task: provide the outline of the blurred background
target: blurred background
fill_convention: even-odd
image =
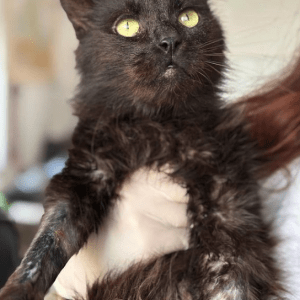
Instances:
[[[42,204],[44,188],[51,177],[63,168],[72,131],[77,122],[67,101],[72,97],[78,80],[73,53],[77,45],[73,29],[60,5],[59,0],[0,0],[0,205],[1,209],[0,226],[8,218],[14,222],[16,230],[13,234],[19,237],[19,247],[15,246],[19,259],[23,256],[35,232],[43,212]],[[299,35],[300,21],[300,0],[212,0],[211,4],[224,27],[228,48],[229,69],[225,86],[224,98],[230,101],[236,99],[266,81],[289,62],[296,48],[300,43]],[[0,239],[0,251],[4,246]]]

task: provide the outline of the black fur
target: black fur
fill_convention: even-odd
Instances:
[[[45,213],[38,233],[20,266],[0,293],[0,300],[41,300],[70,257],[81,249],[90,234],[96,231],[117,198],[123,182],[135,171],[144,166],[159,170],[168,163],[171,168],[174,181],[186,187],[190,198],[187,213],[191,224],[190,249],[169,254],[148,262],[136,264],[122,274],[110,274],[101,282],[97,282],[89,290],[87,298],[91,300],[143,299],[264,300],[273,295],[278,299],[282,288],[279,282],[279,275],[272,257],[274,242],[269,236],[269,229],[263,222],[260,212],[261,207],[256,178],[256,169],[259,164],[256,147],[248,136],[247,127],[239,111],[220,101],[217,87],[221,80],[225,65],[223,33],[218,22],[211,12],[205,0],[172,1],[168,0],[60,0],[75,29],[80,44],[76,52],[78,72],[82,75],[77,94],[73,101],[74,108],[79,120],[73,136],[73,143],[65,169],[53,178],[46,192]],[[140,31],[136,36],[128,38],[118,35],[115,29],[115,23],[125,15],[140,21]],[[191,8],[199,14],[199,23],[193,28],[186,28],[178,22],[178,14],[186,8]],[[176,68],[172,76],[163,76],[170,63]],[[169,49],[162,45],[162,40],[172,37],[173,41]]]

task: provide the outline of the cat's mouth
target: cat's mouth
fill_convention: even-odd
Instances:
[[[164,74],[165,75],[163,76],[168,78],[173,76],[178,72],[177,68],[178,69],[175,65],[171,63],[171,64],[168,65],[166,70]]]
[[[185,71],[184,67],[179,63],[173,59],[171,58],[164,62],[163,68],[161,72],[160,78],[163,80],[164,84],[168,83],[173,85],[178,83],[185,79],[188,75]]]
[[[165,71],[163,73],[163,77],[168,78],[172,78],[181,73],[183,73],[179,71],[182,71],[179,65],[171,58],[166,64],[165,67]]]

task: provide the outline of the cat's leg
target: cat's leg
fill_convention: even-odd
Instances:
[[[79,172],[73,168],[67,168],[60,174],[55,176],[48,187],[46,195],[45,210],[38,233],[37,234],[20,265],[10,278],[0,293],[0,300],[41,300],[71,256],[78,252],[85,242],[92,231],[95,231],[107,212],[110,201],[110,197],[113,192],[113,187],[109,184],[101,180],[99,176],[93,180],[80,175],[85,174],[82,170]]]
[[[260,215],[260,200],[257,194],[256,188],[246,183],[235,183],[215,176],[201,180],[203,184],[198,193],[194,190],[191,197],[189,211],[192,220],[191,239],[191,247],[199,248],[197,257],[191,265],[192,286],[195,293],[200,293],[200,299],[207,300],[216,300],[220,299],[233,300],[268,300],[271,295],[276,299],[280,299],[279,295],[283,290],[279,279],[279,274],[272,256],[275,244],[274,240],[269,237],[269,228],[264,224]]]

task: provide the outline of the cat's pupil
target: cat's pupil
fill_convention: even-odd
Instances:
[[[182,21],[185,22],[185,21],[189,21],[189,19],[188,14],[184,14],[186,15],[182,17]]]
[[[129,26],[128,21],[125,27],[128,31],[129,30]]]

